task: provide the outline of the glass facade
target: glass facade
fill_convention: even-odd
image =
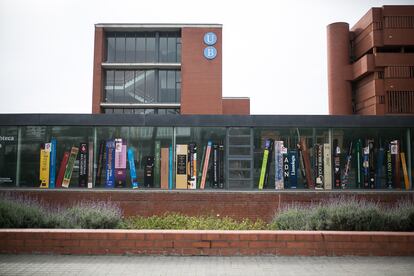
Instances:
[[[336,189],[387,190],[412,190],[412,157],[414,153],[412,146],[412,127],[373,126],[355,127],[338,125],[334,127],[322,126],[317,127],[269,126],[234,124],[231,118],[221,115],[216,123],[199,123],[203,116],[199,116],[186,123],[186,116],[152,116],[145,125],[126,126],[114,121],[114,125],[83,124],[79,126],[66,126],[61,123],[56,125],[0,126],[0,187],[40,187],[42,170],[54,171],[57,186],[59,170],[68,171],[67,165],[63,165],[65,152],[70,152],[74,147],[78,149],[69,178],[69,188],[82,187],[82,172],[86,156],[90,156],[88,175],[92,188],[132,188],[135,181],[139,188],[179,189],[280,190],[285,189],[326,190]],[[45,144],[49,143],[56,139],[56,161],[52,167],[52,161],[44,159]],[[132,112],[152,114],[163,110],[139,110],[127,109]],[[88,145],[88,154],[80,153],[83,143]],[[147,115],[130,117],[123,115],[130,119],[143,120]],[[111,143],[118,146],[110,147]]]

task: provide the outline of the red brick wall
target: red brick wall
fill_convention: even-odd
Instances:
[[[105,49],[104,48],[105,43],[104,42],[104,31],[102,27],[95,27],[94,55],[93,72],[93,82],[92,105],[92,113],[95,114],[101,113],[100,103],[102,98],[103,84],[103,71],[101,65],[103,61]]]
[[[254,220],[260,218],[267,221],[271,220],[277,210],[287,204],[307,204],[340,195],[366,198],[386,204],[396,202],[401,199],[414,200],[414,192],[385,192],[331,191],[316,192],[308,191],[286,191],[280,192],[272,191],[260,192],[256,191],[248,192],[222,191],[177,191],[147,190],[78,190],[63,190],[59,189],[47,190],[29,189],[31,190],[0,190],[0,198],[8,194],[38,199],[52,205],[72,205],[76,202],[88,200],[99,201],[110,201],[118,203],[122,209],[125,216],[139,215],[144,216],[159,215],[168,212],[177,212],[189,215],[217,215],[221,217],[228,216],[238,219],[249,218]]]
[[[223,98],[223,114],[234,115],[250,115],[250,99],[248,98]]]
[[[182,30],[182,76],[181,102],[181,114],[222,114],[222,32],[221,28],[198,28],[184,27]],[[203,52],[206,46],[203,40],[204,34],[208,32],[214,32],[217,36],[217,42],[214,46],[217,50],[217,57],[212,60],[208,60],[204,57]]]
[[[195,231],[169,230],[97,230],[13,229],[1,229],[0,234],[0,253],[33,253],[74,254],[92,254],[96,255],[111,254],[142,254],[165,255],[220,255],[224,256],[235,255],[292,255],[315,256],[340,256],[344,255],[373,256],[414,256],[414,233],[398,232],[347,232],[325,231]]]

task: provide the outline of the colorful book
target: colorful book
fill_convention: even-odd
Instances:
[[[187,157],[188,161],[187,168],[187,189],[196,189],[197,183],[197,147],[196,143],[189,143],[187,149]]]
[[[93,188],[93,178],[94,172],[93,168],[94,162],[94,157],[93,150],[94,152],[93,142],[89,142],[88,149],[89,149],[88,156],[88,188]]]
[[[71,152],[65,151],[61,161],[60,163],[60,167],[57,178],[56,183],[56,188],[62,188],[62,183],[67,164],[69,157],[70,153]]]
[[[283,167],[283,154],[284,142],[282,141],[275,141],[275,189],[279,190],[280,189],[284,189]]]
[[[50,183],[49,188],[55,188],[56,178],[56,156],[57,144],[57,140],[54,138],[52,138],[51,141],[50,164]]]
[[[314,147],[315,168],[315,189],[323,189],[324,187],[324,182],[323,163],[323,145],[319,144],[315,144]]]
[[[179,144],[177,145],[176,146],[176,189],[187,189],[187,155],[188,145],[184,144]]]
[[[128,157],[129,168],[130,172],[131,181],[131,185],[133,189],[137,189],[139,186],[139,184],[137,180],[136,168],[135,165],[134,152],[132,148],[129,148],[127,153]]]
[[[64,188],[68,188],[70,184],[70,182],[72,175],[74,165],[80,148],[72,146],[66,167],[62,183],[62,187]]]
[[[201,162],[200,166],[198,170],[197,183],[197,188],[200,188],[201,187],[201,183],[202,175],[204,164],[206,152],[207,147],[205,145],[203,148]]]
[[[408,173],[406,161],[405,154],[406,153],[402,152],[400,153],[402,166],[404,180],[405,188],[405,190],[409,190],[410,188]]]
[[[391,149],[390,149],[392,157],[393,173],[393,182],[394,188],[399,189],[401,189],[401,185],[400,168],[400,145],[399,140],[393,140],[395,141],[391,141],[390,146],[391,144]]]
[[[208,170],[210,158],[211,153],[212,143],[211,141],[208,141],[206,150],[205,159],[204,161],[202,171],[203,169],[202,178],[200,184],[200,189],[205,189],[205,185],[207,177]]]
[[[169,148],[169,167],[168,184],[169,190],[172,190],[173,188],[173,150],[171,145]]]
[[[114,173],[115,167],[115,144],[114,140],[108,140],[106,143],[106,161],[105,168],[106,174],[105,187],[108,188],[114,188],[115,186],[115,177]]]
[[[155,184],[157,188],[159,184],[160,186],[160,176],[161,158],[160,153],[161,155],[161,144],[159,140],[157,140],[156,142],[155,140],[154,158],[154,184]]]
[[[49,188],[50,167],[50,161],[51,143],[43,143],[42,145],[41,143],[40,156],[40,169],[39,174],[40,184],[40,188]]]
[[[266,139],[265,142],[265,146],[263,154],[263,158],[262,162],[260,178],[259,177],[259,182],[258,186],[259,190],[262,190],[264,186],[265,182],[265,176],[269,166],[268,165],[270,159],[271,161],[271,158],[269,158],[270,150],[271,147],[273,143],[272,139]]]
[[[301,138],[299,144],[302,155],[304,166],[305,172],[305,176],[307,187],[310,189],[314,189],[315,187],[315,183],[312,176],[311,169],[310,155],[309,150],[306,143],[306,139],[305,138]]]
[[[370,187],[369,184],[369,146],[367,146],[363,148],[363,162],[362,166],[363,170],[363,187],[364,189],[368,189]]]
[[[169,177],[169,170],[168,172],[169,166],[169,148],[161,148],[161,179],[161,183],[160,185],[161,189],[168,189],[169,187],[168,179]]]
[[[299,162],[298,158],[298,154],[297,150],[293,149],[292,149],[288,151],[289,167],[289,188],[293,189],[297,188],[297,181],[298,177],[297,177]]]
[[[285,149],[285,153],[283,153],[283,160],[284,182],[284,189],[288,189],[289,187],[289,174],[290,176],[289,170],[290,166],[289,165],[289,157],[287,151],[288,151],[286,147]]]
[[[375,187],[375,168],[374,151],[374,147],[375,147],[373,139],[369,139],[367,145],[369,148],[369,187],[370,189],[374,189]]]
[[[145,166],[144,171],[144,183],[145,187],[150,188],[154,187],[154,157],[152,156],[146,156],[144,157],[145,163],[144,161]]]
[[[324,145],[323,143],[323,154],[324,158],[323,162],[324,170],[324,188],[327,190],[331,190],[332,188],[332,165],[331,150],[331,146],[329,143],[325,143]]]
[[[88,159],[89,161],[88,154],[88,144],[86,143],[80,143],[79,150],[79,178],[78,176],[79,187],[83,188],[87,186],[88,176]]]
[[[127,145],[126,140],[121,138],[117,138],[116,140],[115,138],[115,160],[114,164],[115,182],[115,186],[118,188],[122,188],[126,186],[126,180],[127,152]]]
[[[380,189],[382,188],[382,184],[381,181],[383,172],[384,154],[384,149],[380,144],[378,151],[377,150],[376,167],[375,189]]]
[[[351,166],[352,154],[352,142],[351,140],[350,144],[345,162],[346,162],[345,165],[344,172],[342,177],[342,181],[341,186],[342,184],[342,189],[346,189],[349,188],[349,175]]]
[[[334,139],[333,144],[334,154],[333,152],[334,172],[334,187],[337,189],[341,188],[341,161],[340,163],[341,150],[339,146],[338,141],[337,139]]]

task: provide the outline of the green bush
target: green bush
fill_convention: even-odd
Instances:
[[[18,198],[5,198],[0,200],[0,228],[73,228],[96,229],[110,229],[117,228],[122,219],[121,209],[114,204],[105,202],[83,202],[67,208],[54,208],[45,206],[41,203],[35,200]]]
[[[275,229],[286,230],[327,230],[350,231],[414,231],[414,203],[410,201],[400,202],[394,206],[386,208],[377,203],[361,199],[340,197],[309,206],[293,206],[285,208],[275,215],[272,225]]]
[[[192,230],[264,230],[269,229],[269,225],[261,220],[251,221],[253,220],[246,219],[239,221],[228,217],[220,218],[213,216],[200,216],[194,217],[176,213],[167,213],[160,216],[140,217],[142,216],[133,217],[126,219],[121,223],[120,227],[126,229],[169,229]]]

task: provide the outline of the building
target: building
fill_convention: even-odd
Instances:
[[[222,25],[218,24],[95,24],[95,31],[92,113],[175,114],[242,114],[246,115],[250,114],[250,98],[222,98]]]
[[[370,115],[414,114],[414,6],[384,6],[370,9],[350,30],[348,23],[340,22],[327,25],[328,76],[329,115],[347,115],[351,114]]]

